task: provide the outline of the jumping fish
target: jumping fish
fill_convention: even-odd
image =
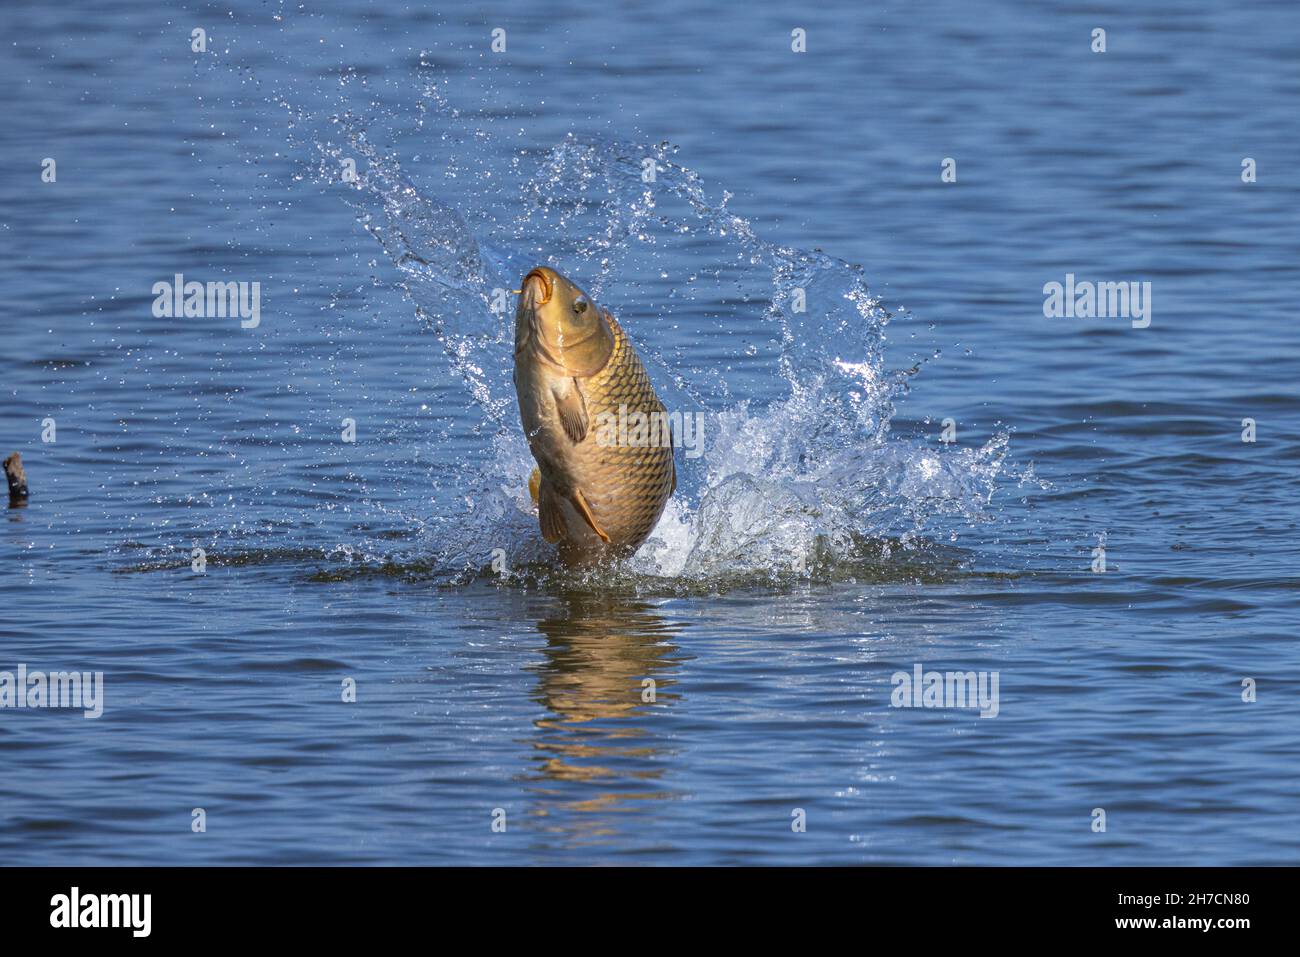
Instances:
[[[525,276],[519,291],[515,330],[514,375],[523,428],[537,465],[528,484],[538,510],[541,533],[547,542],[558,545],[561,559],[570,564],[630,555],[644,542],[658,521],[677,483],[672,444],[667,435],[667,415],[628,336],[610,312],[599,307],[583,290],[552,269],[538,266]],[[658,423],[663,431],[650,428],[648,440],[627,441],[622,431],[596,426],[638,414],[641,422]]]

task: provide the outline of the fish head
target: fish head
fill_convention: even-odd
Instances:
[[[586,292],[553,269],[539,266],[530,271],[522,281],[516,315],[515,354],[517,363],[528,359],[546,362],[573,376],[591,376],[604,367],[613,351],[613,333],[602,311]]]

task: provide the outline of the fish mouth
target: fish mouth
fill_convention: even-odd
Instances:
[[[517,358],[530,347],[542,348],[539,321],[538,307],[548,302],[554,292],[554,285],[550,275],[543,267],[535,267],[522,279],[516,311],[515,351]]]
[[[524,278],[518,291],[519,297],[516,310],[515,351],[517,357],[526,351],[535,343],[540,343],[539,317],[537,307],[548,300],[553,291],[550,280],[541,269],[537,268],[528,273]]]
[[[533,300],[537,305],[545,304],[552,296],[554,289],[551,278],[543,268],[537,266],[525,276],[522,283],[521,294],[530,290],[531,280],[537,279],[540,284],[540,298],[534,288],[533,292]]]

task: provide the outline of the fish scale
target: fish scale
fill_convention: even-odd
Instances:
[[[665,409],[655,393],[646,370],[621,325],[606,310],[604,317],[614,335],[614,348],[608,364],[594,376],[577,380],[586,400],[590,423],[586,438],[574,447],[575,470],[581,477],[579,482],[599,523],[612,542],[630,551],[644,542],[661,515],[674,485],[674,460],[671,446],[640,447],[626,444],[601,444],[603,413],[608,413],[617,424],[621,405],[629,417],[636,412],[665,417]]]

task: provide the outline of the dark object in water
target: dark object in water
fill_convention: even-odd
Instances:
[[[28,487],[25,473],[19,452],[14,452],[4,460],[3,466],[8,483],[9,490],[10,506],[14,507],[25,503],[28,496]]]

